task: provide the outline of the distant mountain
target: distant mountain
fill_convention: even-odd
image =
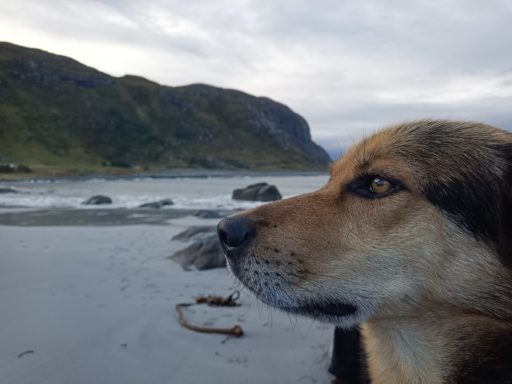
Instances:
[[[86,66],[70,58],[38,50],[0,42],[0,160],[42,166],[99,166],[103,165],[124,166],[134,165],[150,167],[279,170],[324,170],[330,159],[328,154],[311,140],[308,124],[303,118],[284,105],[263,97],[255,97],[239,91],[198,84],[179,87],[163,86],[143,78],[134,76],[113,77]]]

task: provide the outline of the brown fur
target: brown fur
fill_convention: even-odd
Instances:
[[[372,383],[392,384],[409,383],[512,383],[512,329],[512,246],[512,134],[483,124],[441,121],[416,121],[395,126],[379,132],[350,149],[331,169],[331,177],[327,185],[315,192],[269,204],[237,215],[247,218],[256,229],[256,237],[245,248],[228,251],[228,264],[237,277],[264,302],[290,312],[304,314],[347,327],[361,324]],[[367,198],[354,193],[351,186],[362,175],[378,175],[400,181],[401,190],[381,198]]]

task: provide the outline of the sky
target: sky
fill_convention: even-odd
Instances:
[[[115,76],[134,74],[171,86],[201,83],[236,89],[259,96],[266,96],[287,105],[308,120],[314,140],[334,154],[378,128],[408,119],[440,118],[472,120],[512,130],[512,1],[478,0],[385,1],[377,0],[187,0],[106,0],[102,1],[54,0],[1,0],[0,5],[0,40],[69,56],[83,63]]]

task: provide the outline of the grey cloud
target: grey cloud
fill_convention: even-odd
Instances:
[[[323,145],[329,152],[346,150],[355,140],[371,134],[375,130],[397,122],[421,119],[448,119],[481,122],[493,125],[503,129],[512,130],[512,115],[507,104],[499,99],[490,99],[483,101],[473,103],[453,104],[415,103],[415,102],[399,104],[368,103],[339,114],[333,114],[325,118],[318,118],[320,128],[316,133],[315,138],[319,144]],[[333,129],[334,121],[338,121],[337,127]],[[347,136],[346,131],[354,133]]]
[[[475,119],[511,129],[512,81],[512,5],[508,0],[482,2],[478,0],[390,1],[284,0],[280,1],[218,0],[177,1],[150,0],[143,2],[132,0],[62,1],[48,2],[25,0],[0,5],[0,40],[18,41],[1,26],[15,24],[46,37],[43,49],[62,49],[57,53],[66,54],[67,45],[59,43],[66,40],[80,47],[107,46],[112,55],[100,55],[81,51],[81,60],[90,65],[119,74],[134,73],[170,85],[204,82],[223,87],[237,88],[250,93],[267,96],[289,105],[309,121],[314,138],[327,147],[344,147],[363,133],[398,120],[427,117]],[[136,60],[122,60],[121,49],[142,56]]]

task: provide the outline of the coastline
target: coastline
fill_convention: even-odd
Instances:
[[[79,209],[73,208],[39,208],[11,207],[0,207],[0,226],[33,227],[59,227],[76,226],[85,227],[134,226],[140,225],[165,226],[184,220],[191,225],[198,225],[206,223],[213,225],[211,220],[204,220],[194,217],[195,209],[160,209],[122,208],[83,208]],[[222,217],[229,215],[239,210],[220,209],[211,211]],[[220,219],[214,219],[215,224]]]
[[[0,174],[0,183],[54,181],[82,181],[95,179],[106,180],[121,180],[140,179],[144,178],[153,179],[203,178],[230,177],[256,177],[279,176],[308,176],[327,175],[329,170],[320,171],[280,170],[263,171],[253,170],[238,170],[180,169],[173,169],[175,170],[157,171],[143,171],[131,170],[111,172],[83,172],[85,173],[49,172],[17,173],[8,173]]]

